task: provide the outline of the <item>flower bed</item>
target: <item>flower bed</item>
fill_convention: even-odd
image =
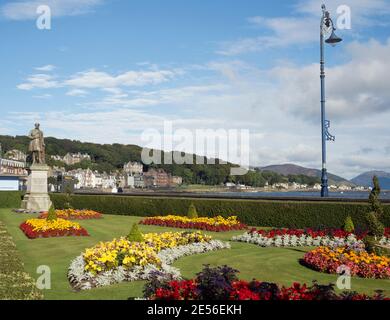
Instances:
[[[351,292],[340,294],[336,294],[333,285],[318,285],[315,281],[311,287],[305,284],[295,283],[290,287],[281,287],[273,283],[262,282],[255,280],[250,282],[239,280],[237,276],[238,271],[225,266],[224,267],[212,268],[205,266],[204,270],[197,275],[196,279],[177,281],[179,280],[171,280],[157,273],[152,278],[146,285],[144,291],[146,299],[153,300],[238,300],[321,300],[389,300],[381,294],[378,293],[371,297],[363,294],[359,294],[355,292]]]
[[[14,242],[10,234],[8,234],[6,226],[1,220],[0,222],[0,301],[5,300],[37,300],[43,299],[42,291],[38,290],[35,279],[30,276],[26,271],[22,260]]]
[[[313,269],[321,272],[332,273],[337,273],[338,268],[341,266],[345,266],[349,268],[352,276],[367,278],[390,279],[390,258],[383,256],[378,256],[374,254],[370,254],[363,250],[353,248],[347,247],[334,248],[328,247],[320,247],[305,254],[303,259],[303,263]]]
[[[259,230],[254,229],[242,235],[231,238],[234,241],[252,243],[264,247],[286,247],[309,246],[341,246],[358,244],[362,246],[363,244],[362,240],[367,234],[367,232],[349,233],[339,229],[331,229],[319,231],[315,231],[310,229],[305,230],[287,229]],[[386,235],[380,240],[380,244],[385,245],[390,245],[390,229],[386,229]]]
[[[115,239],[110,242],[100,243],[92,248],[86,249],[84,253],[71,262],[68,273],[68,278],[71,284],[75,289],[82,290],[109,285],[125,281],[145,280],[149,278],[150,274],[155,271],[160,270],[165,274],[169,274],[176,279],[180,279],[180,271],[169,266],[172,262],[181,257],[220,249],[231,248],[228,243],[216,240],[212,240],[211,237],[204,235],[199,232],[195,232],[191,233],[187,232],[166,232],[168,233],[157,234],[153,233],[143,235],[144,242],[131,242],[125,238]]]
[[[212,218],[203,217],[197,218],[191,218],[179,216],[170,215],[166,216],[153,217],[147,218],[140,222],[140,224],[147,225],[152,225],[156,226],[169,227],[189,229],[198,229],[208,231],[218,232],[222,232],[236,230],[242,230],[247,228],[247,226],[238,221],[237,217],[233,216],[228,218],[224,218],[219,216]]]
[[[58,218],[69,220],[81,220],[94,219],[98,219],[102,218],[102,214],[98,212],[91,210],[80,210],[70,209],[67,209],[63,210],[56,210],[56,214]],[[49,213],[45,212],[38,217],[41,219],[46,219]]]
[[[88,232],[77,223],[73,222],[63,219],[58,219],[50,221],[45,219],[31,219],[24,222],[20,225],[20,229],[24,232],[27,237],[31,239],[40,238],[56,237],[75,236],[88,236]]]

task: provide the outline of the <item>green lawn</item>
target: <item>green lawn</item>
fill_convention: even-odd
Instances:
[[[28,240],[18,227],[20,223],[32,216],[12,213],[10,209],[0,209],[0,219],[6,224],[8,231],[13,237],[27,270],[33,277],[37,277],[36,268],[41,265],[48,265],[52,272],[52,289],[43,291],[46,299],[126,299],[130,297],[142,297],[143,282],[123,283],[118,285],[81,292],[73,292],[68,283],[66,275],[70,261],[81,253],[85,248],[90,247],[101,241],[108,241],[128,233],[133,222],[137,222],[142,218],[134,217],[105,215],[102,220],[81,221],[81,225],[87,229],[91,236],[84,237],[55,238]],[[254,245],[232,242],[232,249],[214,252],[183,258],[175,263],[185,277],[192,277],[201,270],[203,264],[220,265],[226,264],[241,271],[241,278],[249,280],[256,278],[263,281],[269,281],[284,285],[290,285],[296,281],[311,284],[312,280],[318,280],[321,284],[335,283],[338,278],[334,275],[329,275],[316,272],[300,265],[298,261],[309,248],[261,248]],[[390,280],[379,280],[352,278],[352,289],[356,291],[371,294],[376,290],[380,289],[385,291],[386,295],[390,296]],[[174,229],[149,226],[140,226],[141,232],[161,232]],[[243,232],[230,232],[228,233],[211,233],[216,239],[228,240],[234,235],[240,234]]]

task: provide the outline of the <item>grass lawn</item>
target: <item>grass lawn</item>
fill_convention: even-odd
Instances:
[[[143,282],[122,283],[118,285],[81,292],[73,292],[68,283],[66,275],[70,261],[80,254],[85,248],[90,247],[101,241],[109,241],[116,237],[127,235],[133,222],[137,222],[142,218],[134,217],[105,215],[103,219],[99,220],[81,221],[81,225],[88,230],[90,237],[53,238],[29,240],[19,229],[19,224],[33,215],[17,214],[8,209],[0,209],[0,220],[4,222],[16,245],[25,264],[26,271],[34,278],[38,277],[35,269],[42,264],[51,267],[52,288],[43,292],[46,299],[126,299],[130,297],[142,297]],[[201,270],[203,264],[210,264],[215,266],[227,264],[241,271],[240,278],[250,280],[254,278],[259,280],[273,282],[284,285],[290,285],[294,282],[304,282],[308,284],[315,280],[323,284],[335,283],[337,279],[336,275],[329,275],[313,271],[299,264],[299,260],[309,248],[263,248],[249,244],[232,242],[232,249],[213,252],[182,258],[173,265],[180,269],[184,277],[192,277]],[[386,295],[390,297],[390,280],[383,280],[352,278],[352,290],[372,294],[376,289],[384,290]],[[140,226],[140,230],[144,233],[170,231],[175,229],[149,226]],[[241,234],[242,231],[223,233],[211,233],[215,239],[228,240],[234,235]]]

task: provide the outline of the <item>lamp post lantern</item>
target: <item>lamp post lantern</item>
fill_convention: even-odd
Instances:
[[[327,170],[326,151],[326,145],[327,141],[335,141],[335,137],[329,133],[330,121],[326,119],[325,105],[326,101],[325,96],[325,63],[324,46],[324,42],[334,46],[338,43],[342,41],[342,39],[336,36],[335,31],[336,29],[328,11],[327,10],[325,5],[322,5],[323,16],[321,20],[320,37],[320,62],[321,76],[320,74],[321,82],[321,122],[322,144],[322,167],[321,190],[321,197],[329,197],[328,180]],[[330,33],[329,38],[325,40],[325,36]]]

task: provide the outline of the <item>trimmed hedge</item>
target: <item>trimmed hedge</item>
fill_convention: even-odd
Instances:
[[[20,208],[23,195],[23,192],[19,191],[0,191],[0,208]]]
[[[351,216],[357,229],[366,229],[365,215],[369,210],[368,204],[360,203],[336,202],[314,202],[282,201],[227,199],[199,199],[183,198],[143,197],[103,195],[71,195],[71,205],[76,209],[92,209],[106,214],[138,216],[143,217],[173,214],[178,215],[186,215],[188,208],[192,202],[196,206],[199,216],[207,216],[212,217],[218,215],[226,217],[236,214],[241,222],[252,226],[298,228],[324,228],[328,227],[339,228],[343,226],[346,217]],[[62,208],[67,200],[63,194],[51,194],[51,198],[56,208]],[[386,226],[390,226],[390,205],[384,205],[385,215],[383,221]]]

